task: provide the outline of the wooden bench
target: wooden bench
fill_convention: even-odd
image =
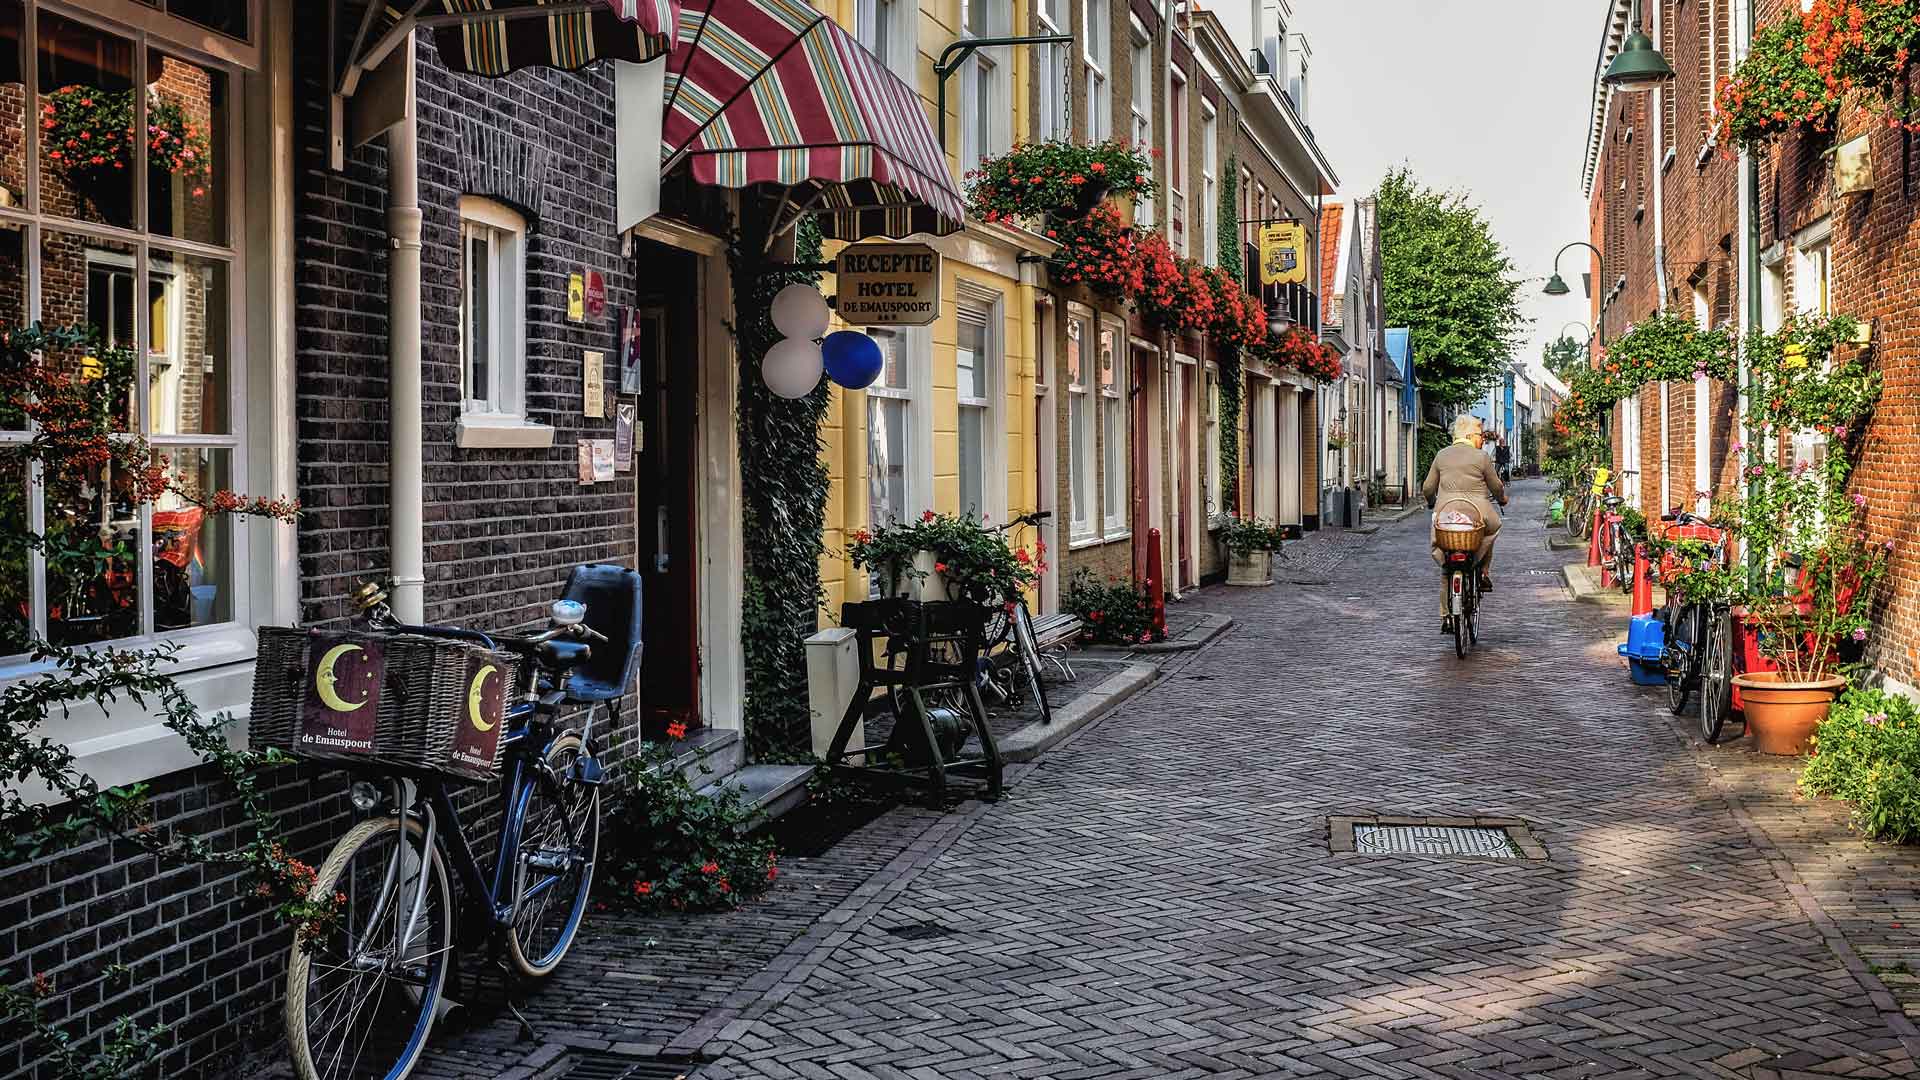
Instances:
[[[1081,620],[1075,615],[1063,613],[1034,616],[1031,621],[1038,656],[1058,670],[1064,680],[1072,681],[1076,676],[1067,658],[1067,646],[1077,638],[1082,629]]]

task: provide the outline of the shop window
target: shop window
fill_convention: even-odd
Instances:
[[[1098,358],[1103,454],[1103,535],[1108,539],[1127,533],[1129,521],[1129,453],[1127,360],[1121,332],[1111,325],[1100,329]]]
[[[1076,312],[1069,317],[1067,329],[1066,375],[1068,408],[1069,453],[1067,462],[1070,502],[1070,538],[1076,541],[1094,538],[1097,534],[1094,512],[1093,485],[1097,470],[1092,416],[1090,354],[1092,343],[1092,320]]]

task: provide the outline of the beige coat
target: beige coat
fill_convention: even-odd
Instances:
[[[1493,460],[1487,454],[1468,443],[1457,442],[1436,454],[1423,484],[1422,491],[1430,507],[1437,508],[1453,500],[1468,502],[1479,513],[1488,541],[1499,531],[1502,519],[1494,504],[1505,500],[1504,488]]]

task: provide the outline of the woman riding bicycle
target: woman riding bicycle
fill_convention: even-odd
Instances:
[[[1501,526],[1501,518],[1494,504],[1507,504],[1505,489],[1494,463],[1481,449],[1486,440],[1481,419],[1463,414],[1452,425],[1454,443],[1436,455],[1424,480],[1422,490],[1429,507],[1436,508],[1449,503],[1472,514],[1484,528],[1484,539],[1479,552],[1479,591],[1483,593],[1493,590],[1490,572],[1495,537]],[[1443,562],[1443,551],[1436,543],[1431,549],[1436,565]],[[1443,587],[1442,598],[1443,616],[1450,613],[1449,595]]]

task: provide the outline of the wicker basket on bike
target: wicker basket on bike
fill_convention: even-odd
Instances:
[[[498,777],[505,706],[520,692],[521,662],[514,654],[486,647],[480,634],[472,641],[396,633],[331,631],[265,626],[261,630],[248,735],[252,749],[276,749],[306,759],[341,765],[364,765],[392,772],[431,772],[473,781]]]
[[[1484,525],[1470,504],[1457,501],[1450,504],[1442,504],[1435,513],[1433,526],[1434,544],[1443,551],[1475,553],[1479,551],[1485,539],[1486,531]]]

